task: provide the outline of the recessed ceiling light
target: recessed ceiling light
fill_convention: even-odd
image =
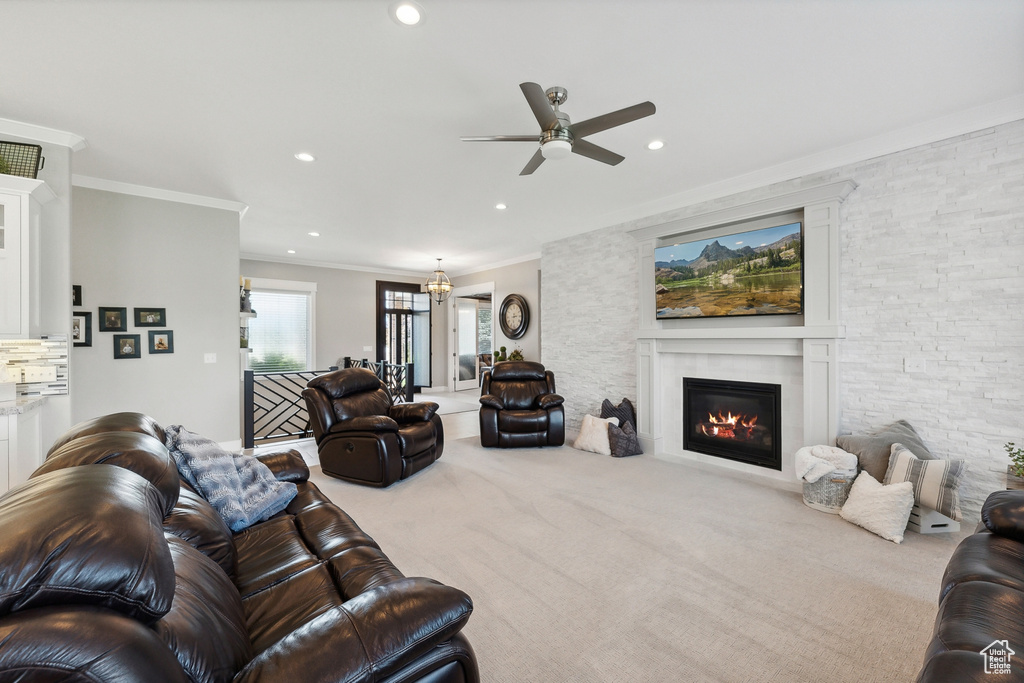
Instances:
[[[311,162],[315,160],[315,157],[311,154],[305,152],[301,152],[294,155],[296,159],[306,162]]]
[[[308,235],[312,237],[319,237],[321,233],[317,232],[313,231],[314,232],[309,232]]]
[[[664,147],[664,142],[660,140],[653,140],[646,146],[650,150],[658,150]]]
[[[499,203],[495,205],[495,209],[499,210],[503,210],[507,209],[507,205],[503,203]]]
[[[414,26],[422,23],[425,16],[422,6],[411,0],[401,0],[403,1],[393,3],[389,9],[390,16],[398,23],[405,26]]]
[[[286,251],[288,252],[286,253],[290,254],[294,254],[297,252],[294,250],[290,249]]]

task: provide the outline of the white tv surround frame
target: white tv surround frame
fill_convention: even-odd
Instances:
[[[846,335],[839,319],[839,206],[857,186],[853,181],[840,181],[630,231],[637,242],[640,279],[639,326],[636,338],[638,432],[644,451],[669,460],[680,459],[733,470],[755,478],[775,480],[777,485],[799,491],[793,464],[793,453],[804,445],[835,444],[839,419],[837,355],[837,341]],[[752,316],[657,320],[654,288],[655,250],[664,238],[702,232],[740,222],[798,211],[803,213],[804,293],[803,315],[786,316]],[[694,365],[728,367],[726,379],[783,383],[783,468],[781,472],[686,451],[681,446],[681,373]],[[792,407],[798,399],[803,408],[795,416]]]

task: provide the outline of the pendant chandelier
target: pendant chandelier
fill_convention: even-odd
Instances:
[[[442,259],[438,258],[438,263],[437,267],[433,273],[427,280],[425,286],[426,291],[437,304],[439,305],[450,297],[452,290],[452,285],[449,278],[441,268],[440,263]]]

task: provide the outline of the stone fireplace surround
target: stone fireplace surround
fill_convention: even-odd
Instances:
[[[725,469],[790,490],[801,490],[794,471],[794,452],[804,445],[834,444],[839,424],[837,344],[845,332],[839,320],[839,251],[840,205],[857,186],[851,181],[841,181],[632,231],[637,242],[640,278],[640,323],[636,338],[638,432],[645,451],[667,460],[694,462],[704,467]],[[735,223],[787,213],[802,212],[804,248],[804,314],[797,316],[778,316],[668,320],[655,319],[654,251],[662,239],[674,236],[709,237]],[[696,377],[777,384],[782,386],[782,472],[683,450],[682,433],[682,377]]]

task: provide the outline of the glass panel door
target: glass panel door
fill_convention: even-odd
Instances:
[[[477,387],[479,383],[477,372],[477,343],[478,339],[477,330],[477,300],[469,298],[458,298],[455,303],[456,315],[457,364],[456,377],[456,390],[471,389]]]

